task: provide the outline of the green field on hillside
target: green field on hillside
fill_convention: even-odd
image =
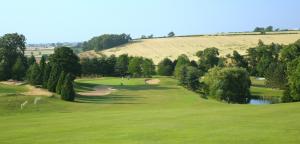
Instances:
[[[155,85],[149,85],[144,83],[144,79],[101,78],[97,79],[80,79],[76,80],[76,91],[90,91],[93,87],[102,86],[110,87],[116,89],[111,94],[104,96],[79,96],[74,103],[62,101],[57,97],[43,97],[37,104],[33,104],[35,97],[24,96],[20,95],[6,95],[15,89],[20,93],[27,90],[22,86],[16,87],[1,85],[0,96],[0,144],[50,144],[57,143],[86,144],[97,144],[101,143],[110,144],[156,144],[193,143],[197,144],[202,143],[226,143],[230,144],[234,143],[253,144],[265,143],[274,144],[278,143],[298,144],[300,140],[300,103],[261,105],[251,105],[229,104],[222,103],[214,100],[207,100],[202,98],[197,94],[187,90],[177,85],[177,81],[173,79],[165,77],[155,77],[160,79],[160,83]],[[23,110],[20,110],[20,104],[27,100],[28,103]]]

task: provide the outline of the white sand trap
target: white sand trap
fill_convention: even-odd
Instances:
[[[95,87],[93,91],[81,92],[77,93],[80,95],[89,96],[103,96],[108,95],[114,91],[115,91],[117,90],[109,87],[103,86],[97,86],[99,87]]]
[[[54,94],[50,92],[45,89],[40,88],[36,88],[36,87],[30,85],[26,85],[26,86],[28,89],[28,91],[23,93],[22,94],[30,96],[51,96]]]
[[[146,80],[146,83],[149,84],[159,84],[160,82],[160,80],[158,79],[150,79]]]

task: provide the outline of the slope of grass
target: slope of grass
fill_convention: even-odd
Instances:
[[[232,54],[233,50],[235,50],[242,54],[246,54],[246,50],[251,47],[256,47],[260,38],[264,43],[269,44],[273,42],[281,44],[289,44],[294,42],[300,38],[300,34],[298,30],[292,33],[294,34],[288,33],[274,33],[266,35],[257,35],[255,32],[254,35],[244,34],[221,35],[219,36],[212,35],[212,36],[207,35],[199,36],[178,37],[166,38],[158,38],[152,39],[136,40],[130,43],[110,49],[102,51],[98,53],[91,51],[84,52],[79,55],[82,57],[95,57],[103,55],[101,54],[110,55],[115,55],[128,54],[134,56],[141,56],[153,59],[156,64],[165,57],[169,57],[171,59],[177,59],[178,55],[185,54],[192,59],[197,59],[195,55],[197,51],[202,50],[206,48],[213,47],[219,48],[220,54],[221,56],[225,56],[227,54]]]
[[[282,143],[296,144],[300,142],[300,122],[300,103],[265,105],[230,105],[212,100],[208,100],[202,99],[196,94],[176,85],[177,81],[169,78],[159,77],[161,83],[157,85],[144,85],[144,79],[137,79],[123,80],[119,78],[85,79],[81,79],[77,80],[77,87],[92,87],[96,85],[107,85],[119,90],[109,95],[98,97],[81,97],[80,102],[71,103],[62,101],[57,98],[43,98],[44,102],[39,105],[39,109],[35,109],[34,105],[29,106],[23,111],[15,109],[0,111],[0,142],[4,144],[36,144],[58,143],[87,144],[109,143],[135,144],[139,143],[148,144],[160,143],[164,144],[185,143],[226,143],[230,144],[235,143],[269,143],[271,144]],[[7,100],[7,97],[0,97],[1,101]],[[123,82],[124,86],[119,85]],[[2,107],[5,104],[1,102]]]

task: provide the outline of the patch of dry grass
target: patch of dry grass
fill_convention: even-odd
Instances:
[[[260,39],[266,44],[274,43],[285,44],[289,44],[294,42],[300,38],[300,31],[294,31],[298,34],[289,34],[291,33],[283,34],[284,33],[278,34],[274,33],[269,35],[232,35],[206,36],[184,37],[162,38],[152,39],[136,40],[130,43],[110,49],[102,51],[100,53],[96,53],[92,51],[85,52],[80,54],[80,57],[97,57],[102,55],[100,54],[110,55],[114,54],[115,55],[128,54],[132,56],[141,56],[153,59],[154,63],[158,64],[157,63],[164,58],[167,57],[171,59],[176,59],[180,54],[184,54],[188,55],[190,59],[197,59],[195,53],[200,50],[211,47],[215,47],[219,48],[221,57],[231,53],[235,50],[242,54],[246,54],[246,50],[251,47],[255,47]]]

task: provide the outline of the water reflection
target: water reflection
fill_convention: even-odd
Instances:
[[[272,104],[273,103],[269,100],[263,99],[251,99],[249,103],[249,104],[258,105],[268,104]]]

